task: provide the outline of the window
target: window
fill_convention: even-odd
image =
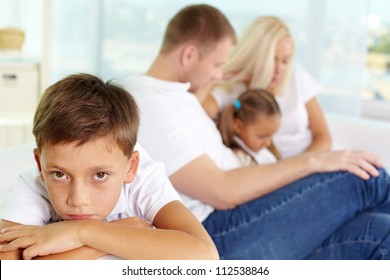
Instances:
[[[390,14],[390,2],[383,0],[296,0],[292,1],[280,0],[248,0],[234,1],[212,0],[204,2],[220,8],[231,21],[238,34],[257,16],[269,14],[281,17],[289,26],[297,44],[296,66],[306,69],[323,87],[318,99],[326,111],[335,112],[357,116],[385,117],[378,112],[390,112]],[[121,80],[131,73],[145,71],[158,52],[167,22],[177,10],[189,4],[198,2],[186,0],[149,0],[139,1],[117,0],[43,0],[39,1],[19,0],[0,0],[0,25],[15,23],[24,27],[28,38],[23,52],[41,55],[42,43],[42,6],[51,3],[50,58],[50,83],[74,72],[89,72],[107,79]]]
[[[36,58],[41,56],[42,44],[42,0],[33,1],[25,0],[0,0],[0,28],[11,27],[22,29],[25,34],[25,39],[22,51],[23,57]],[[0,58],[9,53],[4,51],[0,53]]]
[[[365,81],[364,79],[364,84],[362,113],[364,116],[375,117],[383,119],[390,120],[390,17],[389,13],[390,5],[386,0],[371,0],[370,2],[368,20],[368,38],[367,42],[368,48]]]

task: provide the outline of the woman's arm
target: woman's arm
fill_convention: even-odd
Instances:
[[[307,148],[304,152],[313,151],[325,151],[330,149],[332,142],[331,135],[327,125],[325,117],[320,105],[316,97],[313,97],[310,101],[306,103],[306,108],[308,113],[309,121],[309,125],[312,132],[313,139],[311,144]]]

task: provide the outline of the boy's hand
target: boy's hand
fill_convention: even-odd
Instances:
[[[25,248],[23,252],[23,259],[31,259],[37,256],[45,256],[51,254],[60,253],[81,247],[83,245],[80,241],[78,235],[81,228],[79,222],[83,221],[63,221],[43,226],[35,226],[21,225],[5,228],[0,231],[0,242],[9,242],[8,244],[0,245],[0,252],[5,252]]]
[[[23,249],[23,259],[31,259],[35,257],[65,252],[84,246],[80,240],[79,233],[83,227],[81,223],[88,223],[88,220],[78,220],[76,221],[63,221],[43,226],[37,226],[21,225],[13,226],[0,230],[0,242],[8,242],[8,244],[0,245],[0,252],[6,252],[19,249]],[[153,228],[153,226],[144,220],[134,217],[127,218],[114,221],[111,222],[133,227]]]

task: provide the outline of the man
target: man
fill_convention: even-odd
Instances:
[[[193,93],[198,90],[221,78],[222,68],[235,41],[234,31],[227,19],[219,10],[207,5],[193,5],[184,8],[175,15],[168,24],[160,52],[145,75],[130,77],[126,85],[136,99],[141,111],[140,143],[144,146],[154,159],[164,162],[169,177],[175,188],[181,193],[183,201],[203,224],[215,242],[222,259],[292,259],[315,258],[386,258],[378,248],[368,248],[361,243],[368,237],[364,235],[366,226],[374,220],[373,237],[390,250],[390,240],[386,239],[390,231],[390,179],[384,170],[377,170],[374,166],[381,167],[381,162],[377,157],[368,153],[351,151],[311,153],[290,158],[274,164],[243,167],[232,151],[223,145],[221,137],[214,123],[207,115]],[[331,172],[340,170],[350,171],[315,175],[304,177],[319,172]],[[365,211],[379,209],[380,215]],[[338,245],[347,239],[349,246]]]

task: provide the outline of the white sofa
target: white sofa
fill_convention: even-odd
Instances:
[[[33,155],[33,149],[35,146],[35,144],[31,143],[29,144],[18,145],[13,147],[3,148],[0,149],[0,208],[1,210],[8,197],[10,191],[15,184],[19,173],[25,170],[27,170],[35,166],[35,163]]]
[[[328,113],[326,116],[329,127],[334,140],[344,148],[369,151],[380,156],[386,168],[390,171],[390,122],[384,121],[380,121],[364,118],[359,118],[348,116]]]

